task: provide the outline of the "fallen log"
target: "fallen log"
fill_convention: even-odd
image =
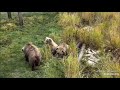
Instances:
[[[85,44],[83,44],[80,51],[78,58],[78,62],[80,62],[84,53],[85,49]]]

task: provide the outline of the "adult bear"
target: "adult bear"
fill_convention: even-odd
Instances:
[[[32,71],[35,70],[35,67],[40,65],[41,57],[42,57],[40,52],[38,48],[37,49],[37,45],[36,47],[32,42],[29,42],[29,43],[25,45],[22,49],[23,53],[25,54],[25,58],[26,60],[30,65],[32,69]]]

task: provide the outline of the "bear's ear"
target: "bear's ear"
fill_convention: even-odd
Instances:
[[[30,42],[26,45],[32,45],[32,42]]]
[[[49,37],[44,38],[47,39],[49,39]]]
[[[57,48],[54,50],[58,50],[58,46]]]
[[[52,40],[50,39],[48,39],[48,41],[50,44]]]

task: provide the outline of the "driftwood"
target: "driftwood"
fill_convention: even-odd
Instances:
[[[81,60],[85,50],[85,44],[83,44],[80,51],[78,58],[79,63],[80,61]]]
[[[85,44],[83,44],[80,50],[80,52],[78,58],[79,63],[82,59],[83,58],[84,58],[87,64],[93,66],[98,63],[99,59],[100,60],[98,55],[99,53],[99,51],[95,51],[89,48],[87,49],[84,48],[86,47]],[[88,59],[85,59],[86,58]]]

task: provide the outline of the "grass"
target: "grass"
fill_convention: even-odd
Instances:
[[[77,51],[79,50],[77,50],[75,41],[71,42],[70,41],[70,46],[69,55],[67,59],[65,59],[63,63],[64,63],[65,69],[64,70],[66,79],[67,78],[79,78],[80,76],[80,65],[78,61],[78,52]]]
[[[104,49],[107,48],[114,49],[115,50],[120,48],[120,13],[118,12],[71,12],[73,13],[67,12],[59,12],[61,13],[55,12],[24,12],[23,15],[24,23],[24,27],[22,28],[19,26],[18,21],[17,13],[12,13],[12,15],[13,19],[9,20],[6,13],[2,12],[0,15],[1,23],[0,21],[1,26],[0,31],[0,77],[3,78],[119,78],[120,76],[120,69],[119,60],[112,55],[112,52],[108,53],[109,52],[104,52]],[[78,62],[78,50],[76,46],[78,46],[76,44],[81,41],[83,42],[87,45],[86,46],[91,48],[95,50],[100,50],[101,52],[99,56],[100,56],[100,62],[94,67],[92,67],[88,65],[82,65],[84,64]],[[42,61],[41,66],[38,67],[38,70],[34,71],[31,71],[31,69],[27,63],[26,64],[25,59],[23,53],[20,49],[28,42],[32,42],[37,46],[38,46],[42,54]],[[63,42],[67,43],[70,47],[69,55],[68,58],[58,59],[52,56],[49,46],[44,44],[44,40],[46,36],[52,38],[55,42],[59,44]],[[85,26],[89,26],[93,28],[91,31],[86,31],[90,29],[83,30],[83,27],[87,27]],[[75,27],[77,26],[75,24],[79,25],[79,27]]]
[[[13,25],[15,25],[15,27],[7,26],[9,21],[8,20],[6,17],[4,21],[0,23],[4,26],[6,26],[6,28],[1,28],[0,33],[0,53],[1,51],[0,58],[0,77],[4,77],[9,78],[13,77],[14,78],[20,78],[18,77],[27,78],[31,77],[33,78],[38,77],[36,78],[43,77],[48,77],[43,75],[48,71],[47,68],[50,67],[52,68],[48,69],[55,69],[51,67],[52,66],[48,64],[51,62],[46,63],[44,67],[44,62],[43,63],[39,69],[41,69],[34,72],[31,71],[31,69],[28,64],[25,63],[24,55],[23,54],[21,50],[21,49],[26,43],[30,41],[32,42],[41,49],[42,48],[47,50],[43,41],[44,41],[45,37],[50,35],[54,35],[57,34],[53,31],[55,30],[56,32],[60,32],[60,28],[56,23],[56,17],[57,13],[53,13],[41,14],[32,13],[31,15],[28,14],[23,14],[24,20],[25,20],[24,25],[25,26],[24,28],[20,28],[16,23],[17,22],[17,18],[13,18],[10,22],[12,22]],[[45,59],[43,55],[43,60],[47,59],[49,62],[49,58],[47,58],[46,58]],[[2,14],[1,17],[4,17],[5,15],[6,14]],[[49,57],[49,55],[50,54],[46,53],[46,57],[48,56]],[[43,67],[44,70],[43,71],[41,67]],[[49,67],[45,67],[46,65]],[[56,63],[58,62],[53,62]],[[43,72],[42,74],[40,73]],[[28,16],[26,15],[30,15]],[[42,50],[41,51],[42,53]]]
[[[78,13],[79,12],[75,13],[60,13],[59,18],[60,19],[58,23],[59,25],[63,27],[63,30],[62,39],[66,42],[70,44],[70,42],[74,42],[73,41],[77,43],[79,42],[83,42],[87,45],[86,46],[96,50],[99,50],[105,54],[101,55],[100,54],[101,61],[105,60],[100,65],[106,65],[106,69],[109,71],[111,71],[111,70],[119,72],[120,68],[119,67],[118,59],[114,57],[114,55],[112,55],[113,57],[113,59],[110,59],[110,56],[107,57],[105,51],[104,53],[104,49],[109,48],[112,50],[113,48],[113,50],[110,54],[113,52],[115,53],[119,53],[114,51],[115,50],[120,48],[120,34],[119,29],[120,13],[112,12],[84,12]],[[85,76],[86,77],[100,77],[100,76],[100,75],[95,75],[99,72],[95,71],[101,69],[100,66],[98,64],[97,68],[93,69],[92,67],[87,66],[83,66],[80,72],[84,71],[85,72],[89,72],[88,75],[88,76],[86,76],[87,74]],[[101,77],[116,77],[120,77],[118,72],[118,76],[106,75],[102,75]],[[88,26],[89,26],[94,29],[90,31],[86,31],[90,29],[88,27],[85,31],[85,29],[82,28]],[[106,72],[108,72],[105,69],[105,66],[102,67],[104,67],[102,70]],[[82,76],[82,72],[80,75],[82,77],[84,77],[84,75],[83,75]],[[75,24],[79,25],[79,27],[75,25]],[[118,62],[116,63],[112,62],[114,61]],[[76,66],[76,64],[72,65],[75,66]],[[89,75],[91,72],[91,75],[89,76]],[[99,73],[101,74],[101,72]],[[105,58],[106,57],[108,58]],[[93,76],[92,74],[93,73]]]

